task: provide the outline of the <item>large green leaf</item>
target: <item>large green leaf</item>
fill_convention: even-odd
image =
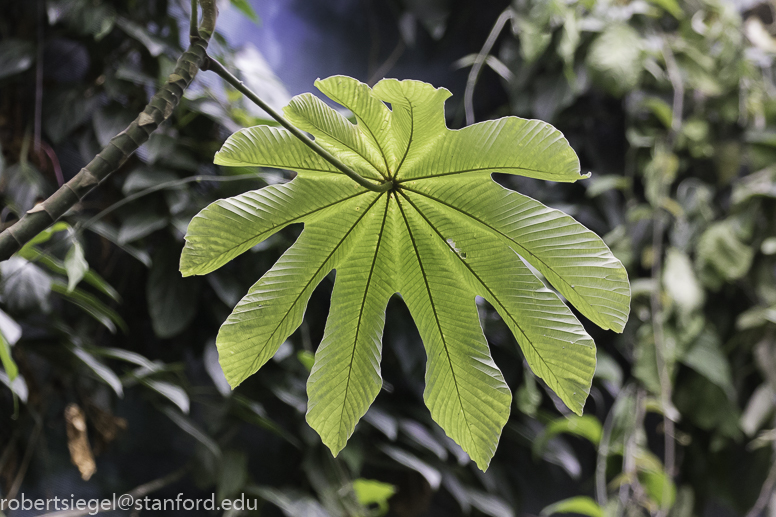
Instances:
[[[301,323],[306,304],[315,287],[353,247],[363,228],[361,223],[377,200],[377,194],[368,191],[366,195],[346,201],[340,212],[307,227],[294,245],[290,248],[264,277],[252,286],[220,329],[217,339],[219,359],[227,379],[233,387],[255,372],[272,357],[283,342]]]
[[[578,415],[582,412],[595,369],[595,345],[568,306],[529,269],[532,265],[579,311],[601,327],[622,332],[629,311],[630,291],[626,272],[601,239],[568,216],[496,184],[489,175],[499,172],[564,182],[582,180],[577,157],[559,131],[544,122],[513,117],[476,124],[459,131],[446,129],[443,106],[450,93],[422,82],[383,80],[372,89],[354,79],[338,76],[316,82],[320,90],[355,114],[355,125],[309,93],[294,98],[284,112],[292,123],[313,135],[318,143],[362,175],[376,182],[391,179],[395,187],[380,194],[357,185],[283,129],[261,127],[243,129],[229,138],[214,160],[221,165],[274,167],[297,171],[295,180],[213,203],[194,218],[189,227],[180,267],[184,275],[207,274],[291,223],[306,224],[298,240],[248,292],[222,326],[217,339],[220,363],[233,388],[260,368],[300,324],[312,290],[332,269],[337,271],[328,321],[308,382],[308,421],[335,455],[339,452],[381,389],[381,343],[387,302],[394,293],[401,293],[417,325],[428,356],[424,397],[434,419],[484,470],[488,466],[510,412],[511,393],[492,358],[479,321],[475,298],[479,295],[492,305],[510,328],[533,371]]]

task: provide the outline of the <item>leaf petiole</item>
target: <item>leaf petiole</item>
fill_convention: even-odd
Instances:
[[[232,74],[219,62],[208,55],[208,59],[203,69],[213,71],[267,113],[282,126],[316,153],[341,171],[360,185],[374,192],[384,192],[393,188],[393,182],[389,180],[379,184],[371,182],[360,175],[340,160],[327,151],[303,132],[294,126],[262,100],[240,80]]]

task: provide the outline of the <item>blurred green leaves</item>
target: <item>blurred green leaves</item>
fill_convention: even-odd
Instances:
[[[708,287],[715,289],[719,287],[723,281],[731,281],[739,279],[745,275],[750,269],[754,255],[754,251],[740,240],[732,222],[724,221],[709,226],[700,238],[698,245],[697,266],[701,273],[701,277]]]
[[[177,256],[169,252],[160,252],[153,257],[153,262],[146,287],[147,299],[151,320],[155,334],[161,338],[170,338],[179,334],[189,325],[196,314],[199,297],[200,283],[195,279],[183,278],[177,274]]]
[[[258,25],[260,25],[261,20],[251,5],[248,0],[230,0],[232,5],[252,21]]]
[[[584,515],[590,517],[604,517],[604,510],[591,498],[583,496],[577,496],[571,498],[565,499],[552,504],[546,507],[541,511],[540,515],[547,516],[558,514],[575,514]]]
[[[15,324],[4,312],[0,316],[3,320],[3,324],[0,328],[0,362],[11,383],[18,377],[18,368],[12,357],[12,352],[11,347],[15,342],[12,338],[18,339],[19,336],[12,335],[7,329]],[[9,333],[9,337],[5,335]]]
[[[25,259],[18,257],[14,257],[0,264],[0,279],[3,284],[3,293],[9,308],[15,311],[27,311],[37,308],[42,308],[45,312],[50,307],[48,297],[51,290],[51,278],[37,265]]]
[[[632,90],[638,84],[643,68],[641,61],[643,43],[640,35],[634,28],[626,23],[609,25],[592,43],[587,56],[587,64],[594,73],[594,77],[606,88],[615,95],[619,96]]]
[[[0,80],[28,70],[34,62],[35,58],[35,50],[33,45],[28,41],[12,39],[4,39],[0,44]]]
[[[373,505],[377,505],[377,512],[373,515],[385,515],[388,510],[388,500],[396,493],[396,487],[392,485],[378,481],[360,478],[353,481],[353,489],[360,503],[367,507]]]

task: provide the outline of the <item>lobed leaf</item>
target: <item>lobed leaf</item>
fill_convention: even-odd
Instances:
[[[399,236],[401,262],[403,277],[400,289],[419,330],[428,356],[424,399],[434,419],[472,458],[482,470],[486,469],[495,451],[500,433],[509,415],[511,395],[501,373],[493,361],[478,318],[474,293],[465,288],[464,279],[451,263],[450,251],[431,239],[423,237],[428,232],[421,215],[399,202],[400,212],[404,225]]]
[[[306,227],[296,242],[238,303],[218,334],[219,361],[232,388],[257,371],[300,324],[312,290],[334,268],[337,272],[329,318],[308,379],[308,422],[336,456],[381,389],[381,343],[387,302],[394,293],[401,293],[419,330],[428,356],[424,398],[434,419],[484,471],[489,464],[510,411],[511,393],[491,355],[480,325],[475,298],[480,295],[495,308],[514,335],[531,369],[551,387],[571,410],[581,415],[595,369],[595,344],[562,299],[530,271],[529,263],[584,315],[603,328],[622,331],[629,311],[630,290],[625,270],[598,237],[565,214],[496,184],[488,175],[499,172],[557,181],[582,180],[576,155],[560,132],[545,122],[508,117],[452,131],[445,126],[444,103],[451,92],[417,81],[382,80],[373,89],[351,78],[337,76],[315,82],[320,90],[355,114],[356,125],[310,94],[296,96],[284,111],[293,124],[313,135],[319,144],[367,178],[394,181],[392,190],[380,194],[368,191],[340,173],[283,129],[252,127],[232,135],[216,157],[216,164],[286,168],[299,175],[287,185],[269,187],[214,203],[201,212],[190,224],[181,261],[183,275],[209,273],[289,224],[303,222]]]
[[[404,188],[425,198],[442,208],[460,214],[483,230],[495,234],[547,278],[550,283],[585,316],[603,328],[623,332],[630,306],[630,289],[626,270],[599,237],[569,216],[557,210],[551,209],[535,200],[504,188],[491,181],[483,181],[468,176],[453,180],[408,182]]]
[[[346,201],[339,212],[327,218],[308,225],[297,240],[278,261],[248,292],[240,301],[220,329],[216,340],[220,363],[229,382],[234,388],[255,372],[272,357],[283,342],[301,323],[306,305],[313,290],[324,277],[332,270],[339,259],[350,251],[359,237],[364,225],[360,224],[376,201],[377,195],[366,190],[367,194]]]
[[[288,184],[274,185],[226,199],[219,200],[209,205],[192,219],[185,238],[186,242],[181,258],[180,270],[184,276],[207,274],[217,269],[290,224],[304,220],[311,221],[325,214],[326,210],[346,201],[362,195],[366,192],[348,178],[333,178],[324,184],[320,184],[301,174]]]
[[[474,226],[454,211],[440,210],[426,199],[408,192],[403,197],[426,221],[431,230],[429,238],[444,247],[464,279],[468,281],[474,294],[482,296],[495,308],[515,336],[531,369],[549,385],[572,411],[581,415],[595,369],[595,345],[582,326],[556,294],[551,291],[529,270],[512,250],[500,244],[496,237]]]
[[[366,135],[339,113],[311,94],[303,94],[293,98],[284,111],[288,120],[301,129],[315,134],[317,143],[328,150],[337,154],[349,163],[356,164],[362,175],[372,179],[383,179],[387,176],[388,172],[379,148],[369,141]]]

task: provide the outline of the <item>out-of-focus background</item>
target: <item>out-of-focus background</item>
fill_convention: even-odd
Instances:
[[[231,392],[220,370],[213,338],[234,304],[294,240],[301,228],[292,226],[213,274],[182,280],[177,267],[186,227],[193,215],[215,199],[291,179],[291,172],[214,167],[212,157],[232,130],[268,121],[213,73],[201,72],[170,120],[114,175],[36,242],[0,267],[0,498],[103,497],[145,486],[156,497],[258,497],[260,509],[249,512],[141,512],[148,515],[375,516],[517,516],[568,512],[586,516],[776,516],[776,111],[774,2],[753,0],[514,0],[224,0],[211,52],[278,108],[322,77],[343,73],[372,84],[383,77],[414,78],[449,88],[454,95],[447,103],[448,127],[509,115],[547,120],[564,132],[592,178],[572,185],[501,176],[496,181],[571,214],[601,236],[628,268],[633,290],[631,318],[623,335],[603,331],[581,318],[598,345],[598,368],[583,418],[573,417],[527,368],[509,331],[488,306],[480,314],[495,359],[512,389],[515,403],[489,471],[481,473],[431,419],[422,399],[425,352],[408,312],[398,299],[389,303],[383,360],[384,390],[336,460],[304,421],[306,377],[324,327],[332,284],[330,277],[313,294],[303,325],[260,372]],[[0,201],[4,228],[73,175],[135,117],[172,68],[186,43],[188,0],[3,0],[0,5]],[[42,514],[19,510],[7,516]]]

